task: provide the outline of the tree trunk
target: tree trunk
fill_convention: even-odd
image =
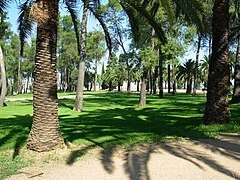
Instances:
[[[1,79],[2,83],[1,85],[1,89],[0,94],[1,92],[0,99],[0,108],[3,107],[5,98],[7,92],[7,88],[6,75],[4,61],[2,50],[1,45],[0,47],[0,63]]]
[[[64,68],[64,93],[67,91],[68,83],[67,84],[68,78],[66,65],[65,63]]]
[[[79,112],[81,112],[83,108],[83,98],[84,80],[85,69],[86,51],[86,44],[87,28],[87,24],[88,12],[87,3],[88,2],[84,3],[84,10],[82,20],[81,29],[81,33],[80,50],[80,59],[79,68],[78,79],[76,95],[76,99],[75,106],[73,110]]]
[[[228,84],[229,74],[228,61],[229,55],[228,51],[229,41],[229,0],[215,0],[213,9],[212,28],[213,41],[212,44],[212,58],[210,59],[209,70],[208,82],[207,89],[207,100],[205,109],[204,120],[205,124],[217,123],[219,124],[228,123],[230,120],[229,116],[230,112],[228,102]]]
[[[140,87],[139,89],[140,81],[137,81],[137,92],[139,92],[139,91]]]
[[[170,65],[169,63],[167,67],[168,67],[168,93],[172,92],[171,91],[171,72],[170,68],[171,70]]]
[[[157,92],[157,84],[156,83],[158,75],[158,66],[156,66],[154,71],[153,82],[153,94],[156,94]]]
[[[150,68],[149,73],[149,83],[150,91],[150,95],[154,94],[153,93],[153,81],[152,68]]]
[[[18,61],[18,73],[17,77],[18,75],[17,80],[18,78],[17,83],[17,89],[18,87],[17,93],[20,94],[21,94],[21,62],[22,58],[23,57],[19,56]]]
[[[141,107],[145,107],[146,105],[146,85],[147,75],[147,71],[144,67],[144,70],[142,78],[141,88],[140,95],[140,99],[139,106]]]
[[[195,69],[194,72],[194,83],[193,94],[191,95],[195,96],[196,94],[197,87],[198,77],[198,69],[199,55],[201,46],[201,42],[202,36],[201,32],[199,32],[198,37],[198,43],[196,55]]]
[[[118,81],[118,92],[121,92],[121,83],[122,82]]]
[[[187,88],[186,92],[187,94],[191,94],[191,83],[189,78],[187,81]]]
[[[172,95],[175,95],[176,93],[176,84],[175,71],[175,67],[176,66],[172,65],[172,72],[173,84],[173,88]]]
[[[163,94],[164,96],[163,91],[163,62],[161,49],[159,47],[159,55],[158,66],[159,70],[158,68],[159,80],[159,98],[163,98]]]
[[[37,32],[37,40],[35,66],[35,75],[33,99],[33,121],[30,133],[27,141],[27,145],[28,149],[34,150],[40,152],[53,150],[57,148],[62,147],[64,142],[60,132],[58,116],[58,109],[57,86],[56,57],[57,33],[58,6],[58,0],[46,0],[42,2],[41,0],[42,4],[38,4],[44,11],[47,16],[47,18],[44,22],[38,23]]]
[[[236,55],[234,75],[234,85],[233,94],[231,102],[233,103],[237,103],[240,102],[240,33],[238,36],[238,45]]]
[[[96,58],[95,63],[95,70],[94,83],[94,91],[97,91],[97,69],[98,61]]]

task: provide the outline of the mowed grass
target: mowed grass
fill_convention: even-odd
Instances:
[[[205,126],[202,122],[204,110],[205,99],[205,95],[199,95],[196,97],[184,94],[178,94],[174,96],[166,94],[163,99],[159,99],[157,95],[147,96],[147,106],[143,108],[138,107],[138,103],[139,95],[134,93],[130,94],[124,93],[92,93],[87,92],[84,94],[89,95],[84,98],[84,111],[80,113],[73,112],[74,99],[63,99],[59,100],[59,117],[61,129],[65,142],[75,146],[82,145],[86,146],[85,152],[90,148],[99,147],[106,148],[117,145],[126,146],[141,143],[149,143],[158,141],[186,139],[192,139],[203,138],[217,135],[221,132],[240,132],[240,104],[230,105],[231,109],[231,123],[227,125],[215,125]],[[32,118],[32,100],[25,101],[7,102],[7,106],[0,110],[0,170],[1,172],[0,179],[12,174],[24,166],[28,166],[31,161],[21,158],[20,152],[22,147],[26,146],[26,140],[30,130]],[[82,152],[78,152],[77,156],[81,156]]]

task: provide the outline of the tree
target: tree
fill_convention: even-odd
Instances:
[[[32,15],[38,23],[37,26],[36,51],[35,66],[34,75],[33,98],[33,115],[33,121],[30,133],[27,141],[27,145],[28,149],[34,150],[40,152],[45,151],[49,151],[63,146],[63,139],[60,131],[58,117],[58,109],[57,86],[56,61],[57,26],[58,14],[58,0],[47,0],[43,1],[37,1],[32,8],[37,8],[33,11],[40,14],[34,14]]]
[[[210,60],[209,69],[208,83],[207,88],[208,89],[206,107],[205,105],[204,122],[206,124],[217,123],[219,124],[228,123],[230,120],[229,116],[230,112],[228,102],[228,86],[229,76],[228,59],[229,55],[228,51],[229,41],[229,0],[215,0],[213,8],[212,29],[213,42],[212,45],[212,56]]]
[[[87,28],[88,8],[88,4],[87,3],[88,2],[84,3],[83,14],[81,23],[80,44],[80,60],[79,64],[78,81],[77,85],[76,98],[75,105],[73,110],[79,112],[81,112],[83,108],[83,98],[84,80],[85,70],[86,52],[86,46]]]
[[[105,54],[106,50],[104,42],[104,37],[101,31],[95,31],[93,32],[89,32],[87,38],[87,57],[93,60],[95,60],[94,65],[94,90],[95,92],[97,88],[96,86],[98,77],[97,72],[98,63],[100,60]]]
[[[3,9],[5,8],[6,4],[5,5],[3,1],[2,4],[0,6],[0,31],[1,35],[0,42],[0,67],[1,77],[0,94],[0,108],[3,107],[4,102],[6,93],[7,93],[7,88],[6,75],[4,59],[2,49],[2,42],[5,35],[6,37],[7,31],[8,27],[9,29],[9,24],[5,22],[6,15],[7,14],[3,13]]]
[[[193,60],[191,59],[190,59],[178,67],[177,78],[177,79],[181,79],[184,78],[187,83],[187,88],[186,93],[190,94],[192,90],[192,81],[194,76],[195,64]]]
[[[0,45],[0,63],[1,79],[1,87],[0,94],[1,92],[0,99],[0,108],[3,107],[4,99],[5,101],[5,96],[7,92],[6,77],[5,67],[4,62],[2,50],[2,49]]]

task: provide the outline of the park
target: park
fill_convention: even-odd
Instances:
[[[207,0],[203,2],[198,0],[165,0],[104,0],[100,1],[90,0],[82,1],[70,0],[0,1],[0,120],[0,179],[129,179],[133,180],[148,179],[240,179],[240,68],[239,1],[217,0]],[[18,10],[18,17],[13,14]]]

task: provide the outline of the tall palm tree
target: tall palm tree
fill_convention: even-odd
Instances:
[[[75,105],[73,110],[79,112],[81,112],[83,108],[83,98],[84,80],[85,69],[86,53],[86,47],[87,29],[88,10],[88,2],[87,0],[84,4],[82,20],[81,24],[80,43],[80,60],[79,64],[78,81],[77,85],[76,98]]]
[[[0,45],[0,66],[1,78],[2,84],[1,82],[0,97],[0,108],[3,107],[6,93],[7,93],[7,89],[6,76],[4,61],[2,50],[2,49]]]
[[[193,60],[191,59],[190,59],[184,63],[185,64],[179,66],[178,69],[177,75],[177,79],[181,79],[184,78],[187,83],[187,88],[186,93],[191,93],[192,89],[192,81],[194,76],[195,64]]]
[[[0,97],[0,108],[3,107],[4,102],[7,91],[6,73],[5,71],[4,56],[3,58],[2,48],[0,44],[0,66],[1,78],[2,84],[1,82]],[[2,15],[4,14],[4,10],[5,10],[7,6],[10,1],[11,0],[0,0],[0,20],[1,24],[3,22]]]
[[[236,103],[240,102],[240,18],[239,20],[240,11],[239,13],[240,1],[238,0],[234,2],[235,9],[231,15],[230,17],[231,21],[231,30],[230,34],[231,40],[237,42],[237,47],[235,60],[234,65],[234,82],[233,95],[231,101],[231,103]]]
[[[207,90],[208,88],[207,96],[207,100],[205,108],[204,119],[204,124],[219,123],[219,124],[228,123],[230,120],[229,115],[230,113],[228,101],[228,92],[229,70],[228,60],[229,56],[228,50],[229,42],[229,0],[215,0],[213,8],[212,27],[212,35],[213,39],[212,48],[212,56],[210,60],[209,69],[208,83]]]
[[[40,152],[45,151],[49,151],[63,146],[63,138],[62,138],[59,126],[58,113],[57,82],[56,61],[57,26],[58,18],[58,0],[38,0],[33,4],[23,4],[27,9],[27,5],[31,5],[31,10],[30,14],[37,22],[36,54],[35,59],[34,81],[33,88],[33,120],[31,130],[27,141],[27,145],[28,149],[34,150]]]

